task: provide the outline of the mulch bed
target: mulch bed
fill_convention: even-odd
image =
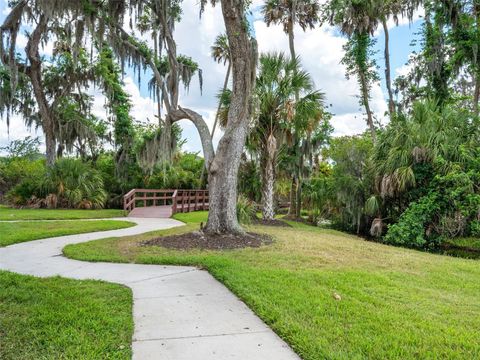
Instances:
[[[276,219],[272,220],[270,220],[256,219],[252,221],[253,226],[254,225],[263,225],[268,226],[283,227],[287,227],[291,228],[292,226],[284,221]]]
[[[196,249],[215,250],[237,249],[249,247],[256,248],[261,246],[270,244],[273,242],[270,236],[262,234],[250,233],[246,233],[243,235],[207,235],[200,231],[196,231],[194,232],[169,236],[152,239],[142,243],[143,246],[160,246],[173,249],[182,250]]]

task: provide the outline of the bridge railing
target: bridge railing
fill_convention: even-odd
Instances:
[[[124,195],[124,210],[129,212],[137,207],[158,206],[173,205],[173,195],[176,190],[152,189],[133,189]]]
[[[173,202],[172,213],[181,213],[202,210],[209,210],[209,197],[208,190],[177,190],[173,198]]]
[[[123,196],[124,211],[130,212],[137,207],[162,206],[172,206],[172,213],[183,212],[188,212],[200,210],[208,210],[208,190],[198,190],[146,189],[133,189]]]

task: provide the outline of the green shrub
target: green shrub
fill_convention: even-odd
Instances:
[[[400,217],[399,221],[396,224],[390,225],[387,233],[384,239],[386,243],[390,244],[410,247],[421,248],[427,244],[426,233],[426,227],[435,212],[439,207],[437,203],[437,198],[435,195],[431,195],[422,198],[418,202],[412,203]]]
[[[92,168],[89,164],[76,159],[63,158],[57,161],[53,167],[48,170],[46,179],[42,183],[39,194],[43,197],[53,194],[57,196],[59,204],[63,207],[80,208],[103,208],[107,199],[107,194],[104,189],[104,185],[102,177],[98,171]]]
[[[237,200],[237,213],[238,221],[243,224],[250,224],[255,216],[256,212],[256,208],[255,204],[246,197],[244,195],[240,195]]]
[[[470,235],[474,237],[480,237],[480,221],[476,220],[475,220],[470,223]]]
[[[46,169],[44,160],[33,160],[25,158],[14,158],[0,163],[0,192],[7,192],[25,180],[38,180],[44,178]]]

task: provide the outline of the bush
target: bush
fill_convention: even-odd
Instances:
[[[434,214],[438,209],[437,197],[433,194],[421,199],[417,202],[411,204],[407,209],[400,217],[399,222],[390,226],[384,240],[386,243],[390,244],[410,247],[421,248],[427,244],[426,233],[426,226],[431,220]]]
[[[84,208],[88,209],[93,208],[103,208],[107,198],[107,194],[104,188],[103,180],[99,172],[91,167],[91,165],[75,159],[64,158],[57,161],[55,165],[50,169],[41,168],[31,172],[26,176],[8,193],[7,200],[14,205],[27,205],[39,207],[49,207]]]
[[[46,179],[42,183],[39,195],[46,198],[49,194],[54,194],[58,197],[58,202],[62,207],[81,208],[103,208],[107,199],[107,194],[104,188],[103,180],[99,172],[91,167],[90,164],[82,162],[81,160],[64,158],[57,161],[52,168],[48,170]]]
[[[256,208],[255,204],[246,197],[244,195],[240,195],[237,200],[237,217],[239,222],[243,224],[250,224],[255,216],[256,212]]]
[[[476,220],[475,220],[470,223],[470,235],[474,237],[480,237],[480,221]]]
[[[7,192],[23,181],[28,180],[32,181],[44,178],[46,169],[44,160],[32,160],[25,158],[13,158],[15,159],[10,159],[0,162],[0,192]]]

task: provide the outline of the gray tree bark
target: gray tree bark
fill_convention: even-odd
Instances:
[[[294,166],[294,172],[292,176],[292,183],[290,193],[290,199],[289,216],[293,217],[297,217],[297,213],[299,212],[299,207],[301,207],[301,200],[299,197],[299,189],[301,186],[299,163]],[[292,60],[296,58],[296,55],[294,39],[294,26],[296,18],[296,10],[297,2],[294,0],[291,5],[290,18],[288,26],[288,34],[290,55]],[[298,148],[299,144],[299,140],[297,135],[295,132],[294,137],[294,146]],[[298,91],[294,96],[297,103],[299,99]]]
[[[359,75],[361,83],[361,88],[363,103],[365,107],[367,115],[367,124],[371,133],[372,139],[372,140],[375,144],[376,141],[376,132],[373,120],[373,114],[371,110],[370,106],[367,81],[364,73],[360,71],[359,70]]]
[[[250,115],[250,103],[255,74],[256,48],[250,39],[246,23],[244,4],[244,0],[222,0],[221,5],[231,52],[233,91],[228,117],[227,127],[223,136],[219,143],[216,154],[210,166],[208,175],[209,183],[209,214],[208,221],[204,229],[205,233],[243,233],[243,229],[239,225],[236,212],[238,171],[242,152],[245,143]]]
[[[51,167],[54,165],[56,158],[56,140],[54,132],[55,125],[53,115],[47,100],[44,90],[42,79],[42,72],[41,59],[39,53],[39,46],[42,36],[47,30],[48,19],[43,13],[40,17],[37,25],[30,36],[25,49],[30,65],[27,69],[27,75],[29,76],[32,86],[33,91],[38,107],[42,128],[44,132],[45,138],[47,165]]]
[[[393,94],[391,82],[391,67],[390,63],[389,40],[389,32],[386,20],[384,17],[382,20],[382,25],[384,30],[385,36],[385,46],[384,50],[385,62],[385,78],[389,99],[388,103],[390,116],[393,116],[395,112],[395,104],[393,98]]]

